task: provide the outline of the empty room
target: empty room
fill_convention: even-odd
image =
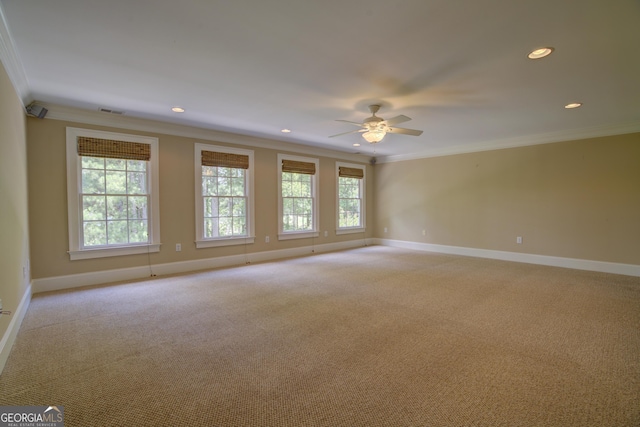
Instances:
[[[640,5],[636,0],[499,2],[495,0],[447,2],[439,0],[309,2],[277,1],[0,1],[0,425],[105,426],[640,426],[640,56]]]

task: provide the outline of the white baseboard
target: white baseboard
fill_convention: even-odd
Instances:
[[[476,257],[543,265],[575,269],[610,273],[633,276],[640,276],[640,265],[607,262],[530,254],[453,246],[442,245],[376,238],[372,240],[374,244],[438,253]]]
[[[18,332],[31,301],[32,287],[30,284],[26,290],[16,310],[12,314],[12,318],[9,324],[9,327],[0,341],[0,373],[2,372],[8,358]]]
[[[288,249],[258,252],[238,255],[160,264],[85,273],[36,279],[33,280],[33,292],[37,293],[129,280],[140,279],[149,277],[153,274],[158,276],[224,267],[243,265],[248,263],[261,262],[325,252],[334,251],[358,247],[368,244],[373,244],[371,239],[360,239],[342,242],[323,244]]]
[[[352,248],[375,244],[431,252],[502,260],[568,268],[626,275],[640,277],[640,265],[626,264],[568,258],[502,251],[432,244],[386,239],[376,239],[356,240],[279,250],[267,251],[238,255],[135,267],[37,279],[32,280],[33,293],[45,292],[113,282],[146,278],[153,274],[158,276],[241,265],[249,263],[261,262]]]

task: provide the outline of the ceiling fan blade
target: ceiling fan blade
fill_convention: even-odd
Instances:
[[[402,128],[393,127],[388,129],[388,133],[405,134],[405,135],[420,136],[423,132],[422,130],[418,130]]]
[[[361,127],[362,127],[362,123],[345,120],[341,120],[339,119],[335,121],[337,121],[346,123],[354,125]]]
[[[336,137],[340,136],[355,133],[364,132],[367,130],[365,129],[358,129],[360,130],[355,130],[341,133],[334,135],[328,137],[330,138]]]
[[[395,117],[383,121],[388,125],[386,126],[391,126],[411,120],[412,119],[408,117],[403,115],[400,115]]]

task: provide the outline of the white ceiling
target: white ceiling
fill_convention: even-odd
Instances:
[[[232,1],[178,0],[0,0],[9,47],[25,77],[22,99],[96,111],[101,107],[124,111],[125,115],[255,136],[350,152],[393,158],[470,151],[640,130],[640,1],[634,0],[384,0],[238,0]],[[368,104],[381,104],[380,117],[387,118],[401,114],[413,118],[400,126],[424,130],[422,136],[389,135],[379,145],[368,145],[358,133],[331,139],[327,136],[354,129],[336,118],[360,122],[369,115]],[[545,46],[555,47],[553,55],[535,62],[526,58],[528,51]],[[583,107],[573,110],[563,109],[568,102],[583,102]],[[187,109],[182,115],[171,112],[170,108],[177,105]],[[284,127],[293,130],[287,135],[279,132]]]

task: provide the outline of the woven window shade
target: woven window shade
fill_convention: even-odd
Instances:
[[[83,156],[110,158],[132,160],[138,160],[149,161],[151,157],[151,148],[149,144],[124,141],[110,140],[97,138],[83,137],[77,137],[77,147],[78,155]]]
[[[286,172],[304,174],[315,175],[316,171],[315,167],[315,163],[296,161],[291,160],[283,159],[282,164],[282,172]]]
[[[226,167],[230,168],[247,169],[249,168],[249,156],[229,153],[206,151],[202,150],[201,155],[202,165],[205,166]]]
[[[364,175],[364,171],[363,169],[344,167],[339,167],[339,177],[355,178],[359,179],[363,179]]]

